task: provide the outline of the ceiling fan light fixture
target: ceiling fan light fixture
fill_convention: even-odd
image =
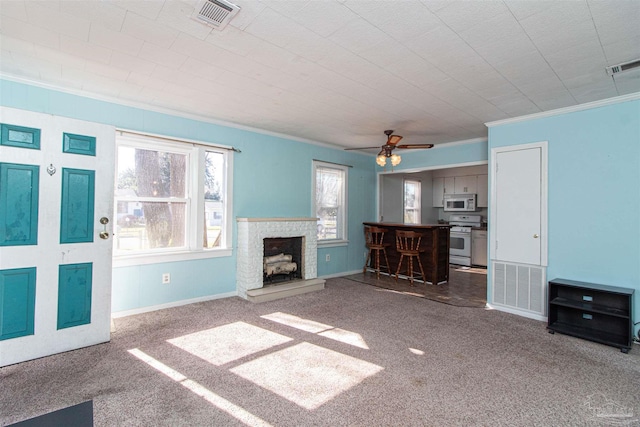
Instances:
[[[404,138],[402,136],[393,134],[393,130],[385,130],[384,133],[387,137],[387,142],[379,148],[381,148],[376,157],[376,162],[380,167],[385,167],[388,159],[390,159],[391,166],[398,166],[401,162],[401,156],[392,153],[396,149],[425,149],[432,148],[434,144],[398,144],[398,142]],[[378,147],[364,147],[360,148],[345,148],[345,150],[351,150],[372,149]]]

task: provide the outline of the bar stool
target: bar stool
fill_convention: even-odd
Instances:
[[[396,238],[396,249],[399,254],[400,252],[400,258],[395,275],[396,282],[398,279],[398,275],[401,269],[405,255],[408,259],[408,274],[410,285],[413,285],[414,278],[413,271],[413,258],[417,258],[422,280],[426,282],[426,277],[420,258],[421,253],[425,252],[425,248],[420,248],[420,245],[422,234],[417,232],[397,230],[395,234]]]
[[[386,264],[387,273],[391,274],[389,263],[387,256],[386,249],[391,244],[383,242],[384,238],[384,234],[388,231],[387,229],[373,226],[365,226],[364,230],[365,234],[365,240],[368,251],[367,259],[363,268],[363,274],[366,273],[367,267],[370,261],[374,263],[373,267],[379,280],[380,274],[380,252],[383,253]],[[375,251],[375,259],[372,259],[372,252]]]

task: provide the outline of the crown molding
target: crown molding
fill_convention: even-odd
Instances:
[[[464,140],[454,141],[441,143],[439,144],[435,144],[433,148],[446,148],[454,146],[463,145],[473,144],[481,142],[488,142],[488,138],[486,137],[483,137],[479,138],[475,138]]]
[[[439,143],[434,143],[434,146],[430,149],[426,149],[413,150],[417,152],[427,150],[432,150],[436,149],[447,148],[455,146],[465,145],[485,142],[488,142],[488,138],[484,137],[479,138],[475,138],[464,140],[455,141]],[[378,155],[373,153],[365,152],[361,152],[357,154],[367,155],[368,156],[375,157]]]
[[[0,72],[0,79],[42,88],[67,94],[115,104],[127,107],[143,109],[149,111],[226,127],[294,141],[334,149],[343,150],[345,147],[309,139],[294,136],[253,127],[211,118],[168,108],[156,106],[147,103],[123,100],[106,95],[75,89],[71,89],[22,77]],[[439,143],[435,143],[432,149],[436,149],[487,141],[486,137]],[[368,156],[375,156],[375,154],[364,152],[354,152],[354,154],[360,154]],[[129,131],[136,131],[132,129]]]
[[[136,108],[186,119],[194,120],[206,123],[265,135],[329,148],[342,150],[344,147],[339,146],[328,143],[285,134],[231,122],[221,120],[168,108],[156,106],[146,103],[126,100],[76,89],[71,89],[22,77],[0,72],[0,79],[42,88],[67,94],[115,104],[127,107]]]
[[[506,119],[489,122],[484,124],[489,128],[493,127],[536,119],[552,117],[569,113],[582,111],[595,108],[636,100],[640,99],[640,92],[629,94],[586,103],[537,113]]]

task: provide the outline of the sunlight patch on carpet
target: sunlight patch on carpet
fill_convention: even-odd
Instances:
[[[312,344],[305,342],[274,352],[233,368],[230,371],[306,409],[311,410],[315,409],[384,369],[383,367]]]
[[[369,349],[369,348],[362,336],[360,334],[350,331],[338,328],[334,328],[320,333],[318,335],[337,341],[354,346],[364,349]]]
[[[131,354],[147,364],[175,381],[210,403],[214,406],[240,421],[248,426],[258,426],[271,427],[271,424],[252,414],[241,407],[223,398],[195,381],[189,379],[182,374],[140,350],[136,348],[127,351]]]
[[[369,349],[363,337],[358,333],[342,329],[286,313],[278,312],[261,316],[262,318],[307,332],[312,333],[337,341],[364,349]]]
[[[258,352],[292,341],[292,338],[269,331],[265,329],[242,322],[233,323],[167,340],[171,344],[212,364],[218,366],[234,361]]]
[[[334,327],[324,324],[307,319],[301,318],[297,316],[286,313],[279,312],[275,312],[270,314],[261,316],[259,317],[278,323],[311,333],[317,333]]]

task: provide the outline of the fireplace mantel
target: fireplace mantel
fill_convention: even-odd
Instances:
[[[238,230],[237,269],[237,285],[238,295],[252,301],[266,301],[324,288],[324,280],[317,279],[317,218],[279,218],[237,218]],[[303,237],[302,257],[304,261],[302,269],[302,279],[284,284],[263,288],[263,274],[264,238],[285,238],[287,237]]]

